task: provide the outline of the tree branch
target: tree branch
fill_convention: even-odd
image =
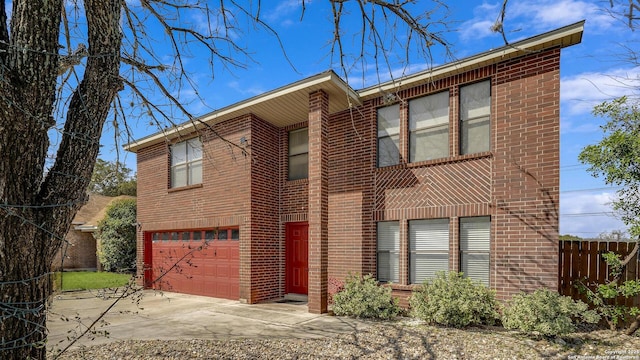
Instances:
[[[10,40],[9,38],[9,34],[7,26],[6,2],[2,1],[0,4],[0,50],[4,50],[0,55],[0,59],[4,59],[6,56],[6,50]]]
[[[98,152],[101,132],[113,99],[122,86],[119,76],[120,60],[119,51],[121,44],[121,34],[119,30],[120,12],[120,0],[86,0],[85,6],[88,28],[88,58],[82,81],[72,95],[67,114],[62,140],[57,153],[56,160],[46,177],[39,194],[39,203],[44,205],[64,202],[64,198],[85,199],[85,194]],[[63,211],[57,211],[57,223],[64,224],[74,215],[80,204]],[[50,211],[43,211],[44,218],[53,216]],[[54,254],[58,247],[52,247],[50,251]],[[66,231],[65,227],[58,231]]]

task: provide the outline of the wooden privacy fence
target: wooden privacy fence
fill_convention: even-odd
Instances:
[[[580,293],[575,284],[578,280],[587,279],[582,283],[591,285],[595,283],[603,284],[610,279],[608,268],[602,254],[611,251],[621,255],[623,259],[633,250],[635,242],[609,242],[587,241],[559,241],[559,269],[558,290],[560,294],[587,302],[586,296]],[[623,272],[619,282],[639,279],[640,264],[637,252]],[[640,298],[625,299],[620,296],[615,303],[620,304],[624,303],[629,306],[640,306]]]

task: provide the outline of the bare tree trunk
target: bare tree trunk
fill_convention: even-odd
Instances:
[[[86,0],[85,4],[88,32],[89,54],[83,80],[74,92],[68,109],[64,132],[54,165],[44,177],[44,162],[49,144],[47,131],[56,123],[53,117],[58,66],[59,32],[63,0],[14,0],[11,23],[8,30],[1,23],[0,43],[7,51],[1,54],[0,109],[0,295],[0,359],[46,359],[46,306],[52,289],[49,275],[54,254],[58,250],[76,212],[85,201],[85,193],[99,148],[100,135],[111,103],[121,86],[119,72],[121,36],[119,27],[121,0]]]
[[[76,212],[86,200],[86,193],[99,148],[100,135],[111,105],[124,80],[120,78],[120,63],[126,64],[129,73],[141,74],[174,106],[191,118],[188,112],[159,75],[180,84],[193,82],[183,64],[181,50],[193,43],[203,47],[214,57],[224,64],[241,65],[235,54],[243,58],[251,55],[233,41],[236,20],[246,18],[280,39],[273,29],[260,19],[260,3],[256,12],[233,1],[220,1],[219,9],[211,9],[209,2],[192,1],[144,0],[130,9],[124,0],[86,0],[78,2],[76,17],[73,33],[64,19],[65,5],[73,2],[61,0],[0,0],[0,359],[45,358],[47,301],[52,290],[49,276],[54,255],[61,245]],[[353,2],[365,31],[360,34],[363,50],[367,41],[385,57],[392,46],[385,46],[383,33],[400,29],[398,22],[405,23],[407,56],[412,48],[431,60],[430,44],[448,45],[438,32],[431,32],[431,26],[443,24],[430,18],[445,3],[435,0],[426,12],[409,13],[407,3],[357,0]],[[54,165],[46,173],[44,168],[49,146],[48,132],[57,124],[53,114],[66,106],[66,119]],[[170,52],[175,58],[171,72],[145,40],[158,25],[168,35]],[[125,81],[134,96],[153,118],[158,114],[169,122],[173,120],[171,113],[152,103],[136,85],[138,77],[129,76]],[[61,71],[73,71],[73,66],[81,64],[86,54],[86,64],[81,65],[84,71],[73,74],[82,77],[76,89],[64,89],[65,99],[57,98],[56,87],[61,84],[71,87],[66,78],[57,78]],[[178,15],[188,10],[210,22],[208,31],[200,32],[197,26],[184,28]],[[87,28],[86,44],[77,44],[76,52],[60,65],[60,37],[67,37],[65,47],[71,53],[72,40],[86,39],[80,32]],[[339,33],[343,1],[330,1],[340,6],[334,6],[336,35],[340,59],[344,58]],[[374,15],[382,11],[386,16],[379,29]],[[7,4],[12,4],[10,26],[7,25]],[[126,49],[122,49],[122,33],[127,35]],[[360,49],[357,58],[362,59],[364,52]],[[225,10],[230,5],[236,10]]]

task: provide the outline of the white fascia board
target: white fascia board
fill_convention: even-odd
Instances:
[[[365,98],[373,96],[380,96],[381,93],[392,92],[402,87],[406,87],[410,84],[415,83],[419,83],[437,78],[445,77],[450,73],[454,73],[462,69],[470,68],[480,64],[485,64],[496,63],[512,55],[519,53],[525,54],[528,50],[533,49],[548,43],[550,48],[559,45],[563,47],[569,46],[581,42],[579,41],[566,44],[557,42],[565,38],[569,39],[576,34],[582,35],[585,21],[581,21],[564,27],[507,45],[497,49],[492,50],[450,63],[446,64],[411,75],[402,78],[396,81],[391,81],[357,91],[361,98]]]
[[[187,135],[198,129],[205,127],[203,123],[214,124],[220,119],[227,120],[231,114],[238,116],[243,114],[250,113],[249,109],[253,106],[298,91],[331,82],[345,92],[349,98],[354,100],[357,105],[361,104],[358,93],[354,90],[332,71],[327,71],[316,75],[285,86],[245,100],[212,112],[197,118],[185,122],[175,127],[169,128],[157,133],[131,142],[123,146],[125,150],[135,152],[142,147],[162,142],[175,137],[181,134]]]

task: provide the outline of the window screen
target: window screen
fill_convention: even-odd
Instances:
[[[415,162],[446,157],[449,155],[449,92],[443,92],[409,101],[410,159],[411,162]]]
[[[303,179],[308,178],[308,128],[300,129],[289,132],[289,172],[288,176],[289,180]]]
[[[202,144],[200,138],[196,138],[177,143],[171,146],[171,187],[173,188],[202,183]]]
[[[478,280],[489,286],[490,243],[490,217],[482,217],[460,218],[460,271],[473,280]]]
[[[377,146],[377,152],[378,166],[381,167],[389,166],[399,164],[399,133],[400,129],[399,110],[399,104],[378,109],[377,114],[378,141]]]
[[[415,220],[409,221],[410,263],[410,283],[421,283],[426,279],[433,278],[437,271],[448,271],[449,255],[449,219],[435,219],[433,220]]]
[[[399,282],[399,251],[400,247],[399,234],[399,222],[395,221],[391,221],[387,222],[379,222],[377,228],[377,269],[378,281],[383,282]]]
[[[491,102],[490,85],[490,80],[460,87],[460,108],[461,132],[460,136],[461,146],[461,154],[471,154],[490,150],[490,106]]]

